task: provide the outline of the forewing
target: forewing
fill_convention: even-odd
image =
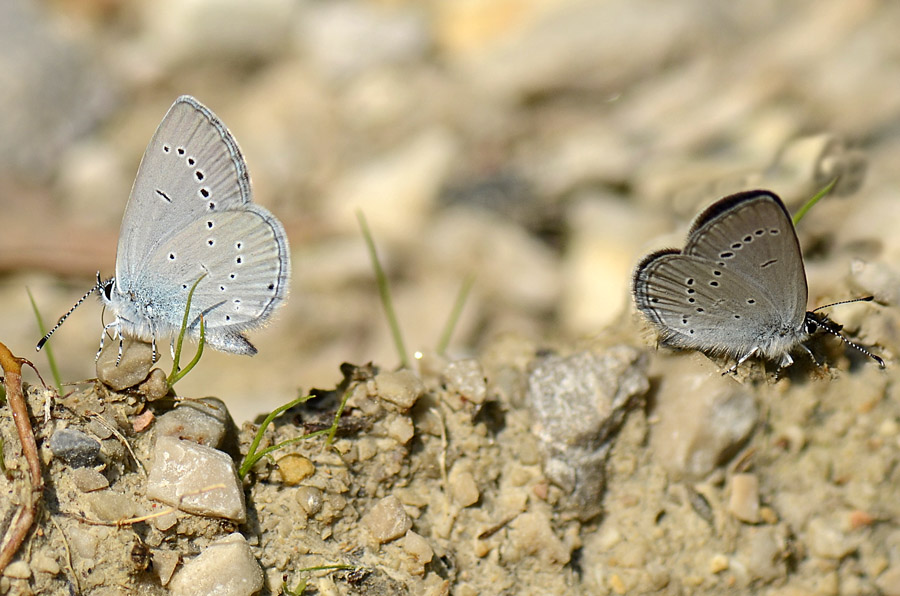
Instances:
[[[170,242],[175,235],[182,233],[186,224],[206,215],[243,207],[251,201],[249,180],[244,161],[236,142],[227,129],[211,111],[191,97],[182,95],[169,109],[152,138],[143,156],[122,221],[117,252],[116,275],[121,282],[129,283],[144,271],[149,257],[162,250],[161,246]]]
[[[807,307],[808,290],[800,247],[793,224],[785,207],[778,197],[765,191],[751,191],[724,198],[699,216],[682,253],[706,261],[710,266],[703,271],[720,272],[723,277],[733,273],[734,281],[729,281],[728,296],[740,292],[739,301],[753,297],[759,304],[765,303],[774,313],[778,313],[777,322],[792,328],[801,328]]]

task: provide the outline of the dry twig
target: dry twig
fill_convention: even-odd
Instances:
[[[27,535],[34,521],[43,490],[43,482],[39,456],[22,387],[21,367],[23,363],[35,368],[32,363],[25,359],[15,357],[5,345],[0,342],[0,365],[4,372],[4,383],[9,404],[17,430],[23,453],[28,464],[30,474],[31,498],[21,504],[3,540],[0,550],[0,574],[11,561]]]

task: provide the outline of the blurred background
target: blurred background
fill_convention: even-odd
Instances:
[[[464,278],[476,278],[450,345],[451,356],[472,355],[505,333],[544,343],[589,337],[630,318],[630,271],[642,253],[662,243],[679,246],[696,211],[726,193],[758,186],[774,189],[794,208],[838,173],[846,200],[823,201],[802,223],[812,302],[833,291],[828,282],[852,278],[851,258],[886,264],[900,263],[896,197],[900,167],[900,3],[873,1],[662,2],[649,0],[73,0],[1,0],[0,5],[0,340],[48,373],[45,356],[33,353],[39,334],[25,290],[29,288],[50,325],[94,283],[95,272],[111,277],[121,216],[144,148],[175,97],[191,93],[218,114],[241,144],[251,174],[255,199],[285,222],[294,260],[291,296],[267,328],[248,334],[261,353],[252,358],[207,352],[198,368],[179,384],[180,394],[225,398],[239,421],[271,409],[312,386],[333,386],[343,361],[394,367],[399,363],[380,305],[371,266],[353,213],[360,208],[367,217],[388,275],[408,350],[433,350]],[[52,340],[65,380],[90,379],[102,324],[100,305],[93,300],[81,307]]]

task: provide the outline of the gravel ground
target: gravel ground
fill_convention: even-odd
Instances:
[[[25,290],[29,287],[46,320],[64,313],[100,273],[112,274],[119,223],[140,156],[163,114],[178,94],[194,94],[229,126],[246,156],[256,199],[283,220],[293,249],[292,294],[268,328],[250,334],[261,353],[253,359],[209,352],[178,388],[179,396],[222,398],[236,425],[218,402],[147,401],[147,391],[111,390],[95,383],[71,385],[50,403],[34,377],[29,398],[48,485],[38,526],[0,580],[2,594],[211,594],[203,581],[233,579],[226,594],[277,593],[307,581],[307,594],[900,594],[900,501],[897,497],[900,415],[895,387],[900,281],[897,202],[900,114],[899,6],[888,2],[682,3],[565,0],[291,1],[164,0],[150,4],[106,0],[40,4],[18,0],[0,4],[0,305],[0,342],[29,358],[38,333]],[[869,294],[876,300],[827,310],[848,335],[888,361],[886,370],[830,337],[813,344],[827,366],[816,367],[804,357],[776,378],[774,364],[748,363],[733,377],[718,374],[732,363],[661,348],[630,302],[630,274],[640,257],[655,248],[682,245],[693,216],[716,199],[739,189],[770,188],[794,211],[835,175],[839,185],[797,227],[808,273],[810,307]],[[239,463],[264,414],[319,386],[318,397],[283,414],[263,434],[266,446],[326,427],[348,382],[353,389],[333,445],[322,436],[295,442],[257,463],[241,481],[227,464],[218,480],[186,491],[167,504],[162,480],[157,456],[185,453]],[[93,359],[101,327],[99,308],[86,303],[52,339],[65,381],[97,377]],[[415,374],[401,372],[354,213],[364,210],[388,276]],[[24,465],[7,407],[0,418],[7,474],[0,476],[5,528],[22,493]],[[472,275],[475,281],[445,354],[435,349],[460,287]],[[74,459],[54,438],[64,428],[81,431],[85,460]],[[230,487],[233,501],[205,501]],[[49,377],[43,354],[32,360]],[[204,415],[220,437],[208,438]]]

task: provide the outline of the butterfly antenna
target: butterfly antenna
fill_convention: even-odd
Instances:
[[[831,326],[819,323],[818,327],[840,338],[845,344],[850,346],[872,359],[879,364],[880,368],[884,369],[886,365],[883,359],[872,353],[864,347],[854,342],[843,335],[835,328]]]
[[[874,296],[869,296],[865,297],[846,300],[824,305],[817,307],[810,312],[816,312],[822,309],[834,306],[852,303],[859,302],[869,302],[874,300]]]
[[[885,365],[884,360],[872,353],[867,349],[844,336],[840,331],[841,327],[824,317],[825,320],[821,320],[811,317],[817,327],[841,339],[841,341],[869,357],[879,364],[880,368],[884,369]],[[815,312],[828,307],[833,306],[857,302],[872,301],[875,297],[870,296],[833,303],[821,306],[810,312]]]
[[[36,351],[40,351],[51,336],[78,307],[93,293],[102,287],[99,270],[97,273],[97,284],[88,291],[61,317],[53,328],[44,336],[40,339],[36,346]]]

